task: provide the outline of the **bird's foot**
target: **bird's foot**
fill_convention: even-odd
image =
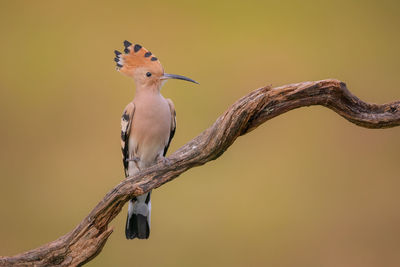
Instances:
[[[135,161],[133,162],[137,163],[141,160],[140,159],[139,157],[134,157],[126,159],[127,162],[131,161]]]
[[[158,163],[162,163],[169,166],[170,165],[172,164],[172,161],[169,159],[165,157],[159,157]]]

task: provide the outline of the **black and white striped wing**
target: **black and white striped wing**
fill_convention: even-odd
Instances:
[[[168,143],[167,144],[164,149],[163,156],[165,157],[172,139],[174,136],[176,128],[176,113],[173,102],[169,99],[167,99],[170,108],[171,116],[171,129]]]
[[[131,101],[126,107],[123,113],[121,120],[121,146],[123,162],[125,174],[126,177],[128,177],[128,170],[129,162],[128,163],[129,156],[129,140],[131,127],[135,108],[134,104]]]

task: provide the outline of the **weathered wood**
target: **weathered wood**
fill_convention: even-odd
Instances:
[[[54,241],[33,250],[10,257],[0,257],[0,265],[41,266],[57,265],[62,266],[79,266],[91,260],[100,252],[113,230],[107,226],[119,213],[126,202],[133,197],[158,187],[172,180],[190,168],[202,165],[211,160],[215,160],[240,136],[249,132],[268,120],[288,111],[301,107],[313,105],[321,105],[331,109],[349,121],[357,125],[368,128],[384,128],[400,126],[400,101],[380,105],[365,103],[349,92],[344,83],[337,80],[321,80],[323,81],[305,82],[287,85],[275,88],[266,87],[255,90],[239,100],[221,115],[212,126],[171,155],[168,162],[163,161],[123,181],[110,191],[75,229]]]

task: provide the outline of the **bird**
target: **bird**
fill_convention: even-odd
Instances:
[[[126,107],[123,112],[121,120],[121,146],[124,170],[126,178],[130,177],[142,170],[151,166],[161,160],[168,161],[165,157],[171,141],[174,136],[176,127],[176,114],[174,105],[172,100],[164,98],[160,92],[161,88],[166,81],[170,79],[178,79],[198,84],[199,83],[185,76],[165,73],[163,67],[157,57],[148,50],[139,44],[133,44],[125,39],[123,53],[115,50],[115,54],[116,70],[133,79],[136,87],[134,98]],[[129,202],[126,222],[125,233],[127,239],[148,239],[150,234],[151,198],[151,191],[139,196],[132,198]]]

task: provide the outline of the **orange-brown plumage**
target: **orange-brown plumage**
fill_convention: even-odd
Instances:
[[[136,72],[141,69],[145,69],[149,71],[157,76],[161,77],[164,72],[163,68],[158,58],[145,48],[138,44],[134,45],[127,41],[124,42],[125,47],[124,52],[126,53],[121,53],[116,50],[116,56],[115,60],[117,63],[117,70],[126,75],[134,78]]]

